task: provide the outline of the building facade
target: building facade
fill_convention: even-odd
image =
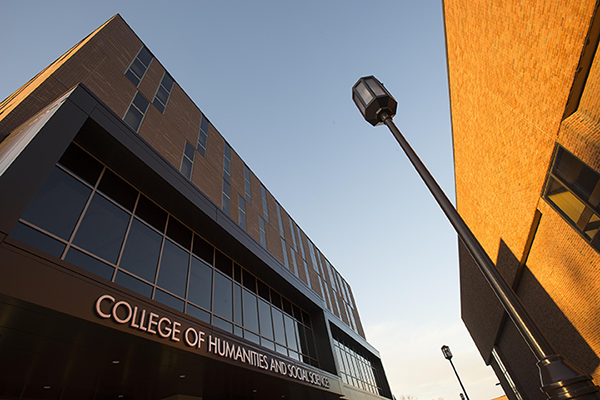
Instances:
[[[446,38],[458,210],[504,276],[516,292],[557,351],[600,383],[600,256],[599,215],[600,173],[600,62],[597,50],[600,27],[597,1],[481,1],[443,0]],[[541,391],[535,359],[499,304],[463,246],[459,244],[462,318],[486,363],[493,367],[507,395],[513,400],[546,398]]]
[[[372,399],[392,396],[377,350],[367,343],[350,286],[119,15],[115,16],[38,74],[0,104],[0,312],[0,398],[105,399],[124,398],[139,399]]]

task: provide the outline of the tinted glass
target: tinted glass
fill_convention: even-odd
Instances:
[[[261,345],[268,348],[272,350],[275,350],[275,344],[271,341],[264,338],[261,338]]]
[[[183,312],[184,308],[184,301],[173,296],[160,290],[156,290],[155,293],[154,299],[162,303],[179,311]]]
[[[241,284],[242,282],[242,270],[239,264],[234,263],[234,277],[235,281]]]
[[[292,349],[292,350],[297,351],[298,349],[295,330],[295,324],[293,320],[291,318],[284,314],[285,328],[287,342],[287,346]]]
[[[146,197],[144,195],[140,195],[135,214],[142,218],[145,221],[157,229],[162,233],[164,230],[167,218],[167,213]]]
[[[233,267],[233,261],[218,250],[216,250],[215,255],[215,267],[225,274],[230,277],[232,277]]]
[[[301,351],[302,353],[307,355],[309,354],[306,340],[306,336],[303,325],[296,323],[296,332],[297,332]]]
[[[191,160],[193,161],[194,160],[195,150],[186,140],[184,150],[184,154]]]
[[[273,331],[271,315],[271,306],[267,303],[261,299],[259,302],[260,329],[261,336],[265,337],[271,340],[273,339]]]
[[[59,162],[62,165],[66,167],[73,172],[89,183],[94,186],[103,168],[101,164],[78,146],[74,144],[71,144],[64,153]]]
[[[153,57],[147,49],[148,48],[143,47],[138,54],[137,58],[138,58],[143,62],[145,66],[149,66],[150,62],[152,61]]]
[[[124,121],[133,129],[137,132],[141,123],[143,116],[135,107],[131,106],[127,112],[124,118]]]
[[[195,257],[192,257],[191,263],[190,278],[188,293],[188,300],[208,310],[211,310],[212,292],[212,281],[213,269]]]
[[[137,59],[136,58],[132,64],[131,63],[130,69],[138,79],[138,81],[142,78],[146,70],[146,66],[145,66]]]
[[[139,93],[141,92],[137,92],[135,97],[133,101],[133,103],[141,112],[145,114],[149,104],[147,100]]]
[[[119,177],[109,170],[107,169],[105,172],[99,185],[99,189],[128,210],[133,211],[134,206],[139,192]]]
[[[165,88],[168,92],[170,92],[172,88],[174,82],[172,78],[168,74],[164,73],[166,74],[164,75],[161,83]]]
[[[242,295],[242,289],[240,285],[234,284],[234,322],[241,325],[243,324],[242,306],[243,302]]]
[[[78,229],[73,243],[114,264],[117,260],[129,221],[130,215],[102,196],[97,193],[93,198]]]
[[[213,254],[214,250],[213,246],[198,236],[194,235],[193,253],[212,266],[213,262]]]
[[[233,324],[222,319],[218,317],[214,316],[213,318],[213,322],[212,324],[216,327],[220,328],[227,331],[228,332],[233,333]]]
[[[162,104],[166,105],[169,95],[167,91],[161,86],[160,86],[156,94],[156,97]]]
[[[193,164],[188,158],[184,157],[182,159],[181,171],[184,176],[188,179],[191,179],[192,170]]]
[[[149,298],[151,298],[152,292],[152,286],[149,285],[121,271],[118,271],[114,282],[122,286]]]
[[[243,270],[243,283],[246,288],[256,293],[256,278],[245,270]]]
[[[63,239],[68,240],[89,196],[91,190],[65,172],[58,168],[54,168],[26,210],[22,215],[22,218],[54,234]]]
[[[259,336],[246,330],[244,332],[244,336],[246,339],[255,343],[258,344],[260,343],[260,339]]]
[[[316,359],[317,357],[316,349],[315,344],[314,337],[312,331],[307,328],[306,329],[306,334],[308,349],[310,357]]]
[[[66,261],[86,270],[108,280],[112,280],[112,276],[114,271],[114,267],[100,261],[84,253],[73,248],[71,248],[68,253],[65,259]]]
[[[64,244],[40,232],[19,222],[11,232],[10,236],[34,247],[56,257],[60,258],[64,250],[65,246]]]
[[[228,320],[232,321],[233,305],[232,281],[219,273],[215,273],[214,292],[214,297],[213,312],[218,315]]]
[[[202,321],[210,324],[210,319],[211,315],[207,312],[192,305],[188,303],[186,311],[186,313]]]
[[[259,332],[258,323],[258,312],[257,299],[255,295],[245,290],[243,292],[243,301],[244,327],[251,330],[255,332]]]
[[[162,240],[162,235],[160,235],[143,223],[134,218],[126,241],[125,246],[119,267],[128,271],[150,282],[154,282]]]
[[[164,113],[165,107],[158,99],[159,98],[155,98],[153,102],[154,106],[162,113]]]
[[[258,292],[259,296],[267,301],[270,301],[269,291],[269,287],[266,284],[259,280],[257,280],[258,286]]]
[[[273,323],[274,333],[274,338],[276,342],[282,345],[286,345],[286,340],[284,324],[283,316],[282,312],[274,308],[272,310]]]
[[[128,69],[125,75],[135,86],[138,86],[140,82],[140,80],[132,71]]]
[[[169,240],[165,240],[161,259],[158,279],[157,284],[161,287],[181,297],[185,297],[186,286],[188,265],[190,255],[178,246]]]
[[[177,220],[171,216],[170,216],[167,229],[167,235],[182,246],[187,249],[191,249],[192,231]]]

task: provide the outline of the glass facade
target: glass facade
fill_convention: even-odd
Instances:
[[[127,77],[135,86],[139,86],[139,84],[145,75],[149,66],[153,59],[153,57],[150,53],[146,47],[142,47],[128,69],[125,73]]]
[[[149,298],[292,358],[315,366],[319,365],[310,315],[281,295],[216,248],[75,144],[71,144],[37,194],[10,235],[17,239]]]
[[[383,395],[382,385],[378,383],[378,372],[370,360],[368,356],[361,355],[360,351],[348,341],[344,341],[339,338],[334,336],[333,340],[335,356],[338,362],[339,374],[343,381],[347,384],[376,395]]]

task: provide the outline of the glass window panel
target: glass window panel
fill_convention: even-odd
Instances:
[[[129,214],[99,194],[95,194],[85,214],[77,232],[73,243],[114,264],[116,263],[130,218]]]
[[[294,359],[295,360],[300,361],[300,357],[298,353],[290,350],[288,353],[290,358]]]
[[[149,298],[151,298],[153,288],[149,285],[121,271],[117,271],[117,274],[115,279],[115,283]]]
[[[203,132],[208,133],[209,123],[209,121],[203,116],[202,115],[201,121],[200,128]]]
[[[295,322],[289,316],[285,315],[284,314],[285,330],[287,342],[287,346],[291,349],[295,351],[299,350],[298,349],[295,330]]]
[[[167,230],[167,235],[176,242],[182,246],[187,249],[191,249],[192,231],[170,215]]]
[[[244,327],[251,330],[255,332],[259,332],[258,325],[258,312],[257,299],[255,295],[245,290],[243,292],[243,305],[244,323]]]
[[[233,301],[232,282],[231,280],[219,273],[215,274],[214,290],[213,297],[214,297],[213,312],[218,315],[230,321],[232,320]]]
[[[211,323],[210,319],[211,315],[210,313],[206,311],[192,305],[188,303],[186,311],[187,314],[209,324]]]
[[[256,293],[256,278],[251,274],[245,270],[243,270],[243,281],[244,287],[255,293]]]
[[[275,345],[272,341],[268,340],[263,337],[261,337],[261,345],[270,349],[271,350],[275,350]]]
[[[159,230],[163,234],[167,218],[167,213],[150,200],[144,195],[140,195],[136,209],[135,214],[154,227]]]
[[[235,281],[241,284],[242,282],[242,270],[240,266],[236,263],[234,263],[234,277]]]
[[[157,283],[160,287],[165,289],[172,293],[182,297],[185,297],[188,269],[188,265],[190,254],[169,240],[165,240],[164,243]]]
[[[127,237],[124,250],[119,265],[119,267],[128,271],[150,282],[154,282],[155,278],[162,241],[162,235],[160,235],[139,220],[134,218]]]
[[[160,85],[156,94],[156,97],[164,106],[165,104],[166,106],[169,95],[169,93],[161,86]]]
[[[274,333],[274,338],[277,343],[284,345],[286,344],[286,338],[284,325],[283,314],[282,312],[274,308],[272,310],[273,323]]]
[[[266,284],[259,280],[257,280],[258,284],[258,292],[259,296],[269,302],[270,300],[269,292],[269,288]]]
[[[143,114],[134,107],[132,105],[128,110],[124,118],[124,120],[133,130],[137,132],[140,126],[141,122],[143,118]]]
[[[145,114],[147,110],[149,104],[148,100],[146,100],[140,92],[137,92],[135,98],[134,96],[133,104],[139,109],[142,114]]]
[[[233,324],[222,319],[218,317],[214,316],[213,319],[213,326],[220,328],[228,332],[233,333]]]
[[[296,331],[298,335],[298,341],[300,345],[300,349],[302,353],[303,354],[308,355],[309,353],[304,326],[300,324],[296,323]]]
[[[98,188],[109,197],[130,211],[133,211],[134,206],[138,196],[138,191],[118,176],[111,171],[107,169],[104,174]]]
[[[66,261],[86,270],[108,280],[112,280],[114,269],[115,268],[90,256],[84,253],[73,248],[71,248],[68,253],[65,259]]]
[[[148,48],[143,47],[142,48],[139,53],[138,52],[137,58],[141,60],[146,67],[148,67],[153,58],[153,57],[147,49]]]
[[[243,330],[242,328],[238,326],[234,326],[234,333],[236,336],[243,337]]]
[[[592,214],[592,215],[585,228],[584,229],[584,234],[590,238],[593,238],[596,233],[599,230],[600,226],[600,219],[596,214]]]
[[[261,299],[259,299],[259,305],[260,327],[260,332],[261,336],[265,337],[271,340],[273,339],[273,331],[271,315],[271,307],[269,303],[267,303]]]
[[[259,336],[249,331],[245,330],[244,333],[244,337],[248,340],[257,344],[260,344],[260,340]]]
[[[279,353],[287,356],[288,352],[287,348],[278,344],[276,344],[276,348],[275,350]]]
[[[184,301],[169,294],[157,289],[155,292],[154,299],[157,301],[175,309],[182,312],[184,311]]]
[[[283,309],[287,314],[292,315],[292,305],[290,301],[282,297]]]
[[[90,194],[91,190],[80,182],[65,172],[58,168],[54,168],[25,211],[22,215],[22,219],[30,222],[54,234],[63,239],[68,240],[76,224]]]
[[[216,250],[215,257],[215,267],[228,276],[231,277],[233,276],[233,261],[228,257],[218,250]]]
[[[213,257],[214,247],[200,237],[196,235],[194,235],[193,253],[206,262],[211,265],[213,265]]]
[[[271,290],[271,303],[276,307],[280,309],[282,309],[281,304],[281,297],[278,293],[273,290]]]
[[[136,86],[138,86],[140,82],[140,80],[129,68],[125,74],[125,76]]]
[[[306,336],[309,353],[310,357],[316,359],[317,359],[317,355],[315,343],[313,333],[311,329],[305,328],[306,330]]]
[[[132,64],[131,63],[130,69],[135,75],[138,79],[138,80],[142,78],[146,70],[146,66],[141,62],[137,59],[135,59]]]
[[[103,167],[101,164],[90,155],[78,146],[72,143],[67,149],[59,161],[60,164],[64,166],[89,183],[94,186],[99,177]]]
[[[579,219],[579,218],[585,209],[585,205],[559,182],[551,177],[549,184],[549,189],[546,196],[576,225]]]
[[[234,284],[234,322],[239,324],[243,324],[242,303],[243,305],[242,293],[242,289],[240,285],[236,284]]]
[[[195,152],[194,147],[192,147],[186,140],[184,150],[184,154],[192,161],[194,160]]]
[[[188,300],[208,310],[211,310],[212,296],[212,285],[213,269],[195,257],[192,257],[191,264],[190,277],[188,293]]]
[[[66,245],[36,230],[21,223],[18,223],[12,231],[9,236],[21,241],[36,248],[56,257],[60,258],[65,248]]]
[[[165,107],[160,101],[158,98],[155,98],[153,102],[154,106],[162,113],[164,113]]]
[[[165,75],[164,75],[161,83],[169,93],[171,92],[174,82],[172,78],[169,74],[165,73]]]

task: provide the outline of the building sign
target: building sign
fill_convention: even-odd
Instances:
[[[156,335],[165,340],[176,342],[182,342],[185,346],[196,349],[254,367],[282,375],[317,386],[329,389],[330,385],[328,378],[296,364],[251,349],[211,333],[207,335],[204,331],[188,326],[164,316],[130,305],[127,301],[117,301],[112,295],[101,295],[95,303],[95,310],[98,317],[105,319],[111,319],[118,324],[127,325],[129,328],[142,331],[152,335]]]

